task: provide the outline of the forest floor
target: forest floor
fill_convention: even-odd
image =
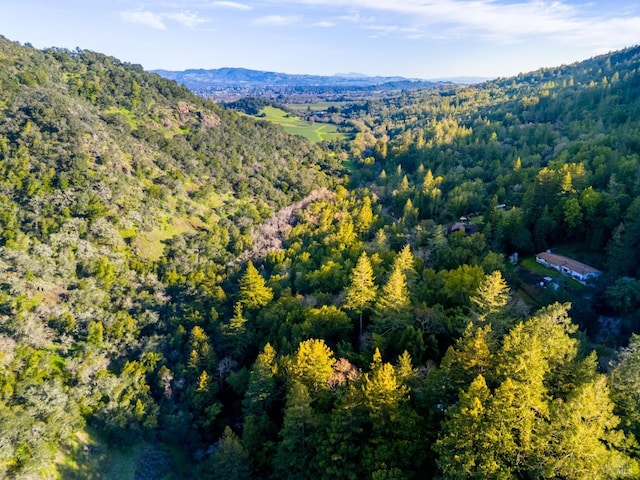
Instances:
[[[75,443],[59,454],[57,465],[57,478],[68,480],[175,480],[189,477],[184,474],[187,468],[188,460],[173,448],[159,443],[140,440],[117,448],[111,446],[94,431],[88,429],[77,434]]]

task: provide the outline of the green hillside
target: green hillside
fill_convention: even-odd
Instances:
[[[2,316],[0,320],[3,366],[3,440],[0,455],[0,471],[12,475],[41,471],[49,477],[58,451],[87,421],[120,441],[158,425],[159,404],[145,377],[162,366],[161,355],[170,331],[173,305],[167,291],[168,283],[185,284],[183,275],[207,277],[211,290],[237,255],[251,246],[251,228],[280,208],[333,181],[336,166],[330,156],[305,141],[286,135],[278,128],[228,112],[155,75],[147,74],[140,68],[94,52],[54,49],[39,51],[0,38],[0,256]],[[173,244],[174,261],[162,256],[167,244]]]
[[[334,104],[330,114],[350,131],[343,141],[316,144],[268,122],[229,111],[143,69],[91,51],[39,50],[0,39],[0,477],[6,478],[405,479],[438,478],[602,479],[638,477],[640,327],[636,313],[640,307],[640,49],[632,48],[578,63],[472,86],[411,91],[380,99]],[[528,268],[533,254],[551,247],[603,270],[598,280],[585,286],[559,280],[557,289],[544,287],[539,269]],[[506,261],[516,251],[519,262]]]

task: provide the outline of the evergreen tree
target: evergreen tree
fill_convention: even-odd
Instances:
[[[388,280],[382,289],[377,299],[375,306],[374,326],[377,332],[384,334],[398,330],[403,329],[410,324],[412,314],[408,288],[405,275],[402,270],[401,265],[395,265]]]
[[[550,420],[540,436],[545,439],[536,455],[536,472],[545,478],[588,479],[633,478],[640,474],[637,463],[616,448],[625,449],[625,441],[623,432],[615,430],[620,420],[613,413],[613,405],[609,398],[609,392],[604,376],[598,376],[595,380],[580,386],[572,392],[566,402],[556,402],[551,405]]]
[[[408,198],[403,208],[402,221],[407,228],[413,228],[417,223],[419,215],[419,211],[417,207],[414,207],[412,202],[410,198]]]
[[[610,375],[609,382],[612,398],[615,403],[615,412],[621,417],[621,426],[625,431],[633,434],[636,438],[640,438],[640,336],[634,333],[630,339],[628,347],[621,350],[618,357],[618,360]]]
[[[364,401],[364,405],[373,413],[383,410],[393,410],[408,393],[408,389],[398,380],[395,369],[391,364],[382,362],[380,351],[376,349],[371,367],[371,372],[364,375],[362,389]]]
[[[509,299],[509,289],[500,271],[498,270],[486,276],[478,288],[476,294],[470,298],[474,307],[474,312],[480,322],[484,322],[489,318],[497,314],[506,306]]]
[[[472,382],[467,390],[460,393],[459,401],[447,413],[447,417],[442,426],[442,435],[437,441],[434,448],[438,455],[437,463],[442,473],[442,478],[449,479],[471,478],[476,479],[509,479],[514,477],[509,468],[500,461],[499,456],[501,452],[497,449],[496,436],[492,426],[492,410],[491,406],[492,396],[482,375],[478,375]]]
[[[565,224],[568,228],[568,231],[570,235],[574,236],[581,233],[584,220],[582,210],[579,201],[576,197],[570,197],[563,202],[563,219]]]
[[[323,434],[317,437],[316,455],[313,461],[314,471],[321,472],[321,478],[336,480],[356,480],[363,477],[362,451],[368,440],[370,431],[365,412],[361,407],[361,399],[352,384],[337,393],[336,403],[327,420],[327,424],[322,428]]]
[[[275,377],[278,371],[278,366],[276,360],[276,353],[270,344],[266,344],[262,352],[258,355],[250,372],[247,389],[242,403],[244,415],[243,442],[251,456],[254,474],[266,475],[271,469],[277,442],[277,427],[273,419],[274,409],[278,407],[278,397],[277,386]]]
[[[252,478],[250,469],[249,454],[242,444],[240,440],[230,427],[226,426],[211,460],[207,463],[205,471],[204,478],[214,480],[248,480]]]
[[[362,469],[373,478],[413,478],[421,472],[422,454],[426,446],[421,431],[422,420],[409,405],[409,389],[402,381],[397,370],[391,364],[382,362],[380,352],[376,349],[370,371],[364,375],[361,387],[361,392],[364,410],[367,414],[370,433],[363,446],[362,457]],[[405,366],[408,370],[412,369],[410,364]]]
[[[240,288],[240,303],[250,309],[257,309],[266,306],[273,298],[273,292],[271,288],[267,286],[265,281],[250,260],[247,265],[245,273],[240,280],[239,284]]]
[[[549,210],[549,206],[545,205],[541,214],[534,227],[534,240],[537,248],[541,250],[545,250],[549,248],[550,244],[556,237],[555,231],[556,229],[556,222]]]
[[[232,348],[233,354],[237,357],[242,355],[250,341],[246,326],[247,320],[243,314],[242,304],[238,301],[234,306],[234,316],[229,321],[229,323],[222,326],[222,333],[227,337]]]
[[[397,267],[401,269],[406,279],[409,291],[412,291],[415,286],[417,279],[417,274],[415,268],[415,257],[411,249],[411,246],[407,243],[399,252],[394,260],[394,268]]]
[[[362,207],[359,209],[355,219],[355,226],[358,233],[362,234],[369,230],[374,220],[374,216],[371,204],[371,200],[369,196],[365,196],[362,201]]]
[[[274,466],[274,472],[277,478],[298,479],[311,479],[315,477],[310,469],[310,465],[315,454],[317,444],[314,438],[316,427],[319,423],[319,416],[311,406],[311,397],[306,386],[294,380],[291,384],[288,393],[283,425],[280,434],[281,440],[278,446],[277,452],[273,460]]]
[[[445,406],[453,403],[459,391],[479,375],[492,376],[494,363],[493,340],[490,323],[476,328],[472,323],[468,323],[462,337],[457,340],[454,346],[448,348],[442,360],[439,371],[440,385],[438,390],[445,396],[439,401]]]
[[[422,190],[425,200],[424,210],[428,212],[431,219],[436,215],[438,206],[441,198],[442,192],[439,186],[443,182],[443,177],[437,176],[435,178],[430,168],[425,175],[422,186]]]
[[[377,287],[374,282],[374,278],[373,269],[367,254],[363,251],[359,258],[357,263],[351,274],[351,282],[346,292],[345,301],[346,308],[356,311],[359,315],[359,332],[362,336],[362,328],[363,312],[372,304],[376,297]]]
[[[315,393],[322,387],[326,386],[333,373],[333,368],[335,361],[331,350],[322,339],[310,339],[300,343],[299,347],[294,357],[290,366],[291,375],[295,381],[305,385]]]

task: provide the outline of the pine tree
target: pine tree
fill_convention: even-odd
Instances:
[[[321,473],[321,478],[329,480],[357,480],[363,478],[362,449],[367,443],[369,436],[369,429],[365,427],[367,419],[360,405],[360,399],[353,386],[349,387],[337,397],[336,404],[328,418],[326,424],[322,426],[322,435],[318,436],[315,457],[313,461],[314,470]]]
[[[222,325],[221,329],[223,334],[229,341],[233,349],[233,354],[238,357],[242,355],[250,341],[249,335],[246,328],[247,319],[244,317],[243,312],[242,303],[238,302],[234,305],[234,315],[227,324]]]
[[[417,281],[417,276],[415,268],[415,257],[411,249],[411,246],[407,243],[400,251],[397,255],[394,261],[394,267],[399,267],[405,276],[410,291]]]
[[[496,458],[497,451],[492,441],[490,409],[492,397],[483,376],[479,375],[474,380],[466,391],[461,392],[458,403],[448,413],[442,428],[442,435],[437,441],[434,448],[438,454],[437,463],[445,479],[471,478],[475,479],[498,478],[506,479],[512,477],[509,471]]]
[[[362,446],[361,478],[413,478],[414,472],[420,470],[419,466],[426,447],[420,426],[423,421],[409,405],[409,389],[404,383],[398,371],[391,364],[382,361],[380,351],[376,349],[370,371],[364,375],[360,390],[362,404],[367,415],[368,435]],[[407,370],[411,370],[410,359],[405,355],[404,374],[408,374]]]
[[[373,413],[379,412],[381,410],[393,410],[408,393],[408,388],[399,381],[394,368],[390,363],[381,363],[372,365],[372,371],[364,375],[362,389],[365,406]],[[379,357],[379,350],[376,351]]]
[[[273,298],[273,292],[271,288],[267,287],[264,279],[259,273],[251,261],[249,260],[245,273],[240,280],[239,284],[240,288],[240,302],[249,309],[257,309],[266,306]]]
[[[399,189],[404,192],[405,191],[409,190],[410,185],[408,179],[407,175],[404,175],[401,181]]]
[[[404,383],[410,382],[417,376],[418,370],[413,368],[412,364],[412,360],[410,354],[406,350],[398,357],[398,364],[396,368],[396,372],[398,379]]]
[[[439,187],[443,180],[442,176],[434,177],[432,171],[429,169],[425,175],[422,186],[422,192],[424,196],[426,205],[424,207],[431,217],[435,215],[437,206],[438,206],[442,193],[441,189]]]
[[[489,317],[499,313],[506,305],[509,299],[509,289],[500,271],[497,270],[486,276],[478,288],[476,295],[470,298],[474,306],[474,310],[479,320],[483,322]]]
[[[217,448],[212,456],[211,460],[206,463],[204,478],[212,480],[249,480],[251,477],[249,458],[249,454],[236,434],[232,431],[230,427],[226,426],[220,439],[217,444]]]
[[[287,402],[284,414],[283,426],[280,432],[281,440],[274,459],[274,472],[277,478],[296,479],[306,479],[313,478],[309,466],[315,454],[317,443],[314,439],[315,428],[318,422],[319,415],[311,408],[311,397],[306,386],[296,381],[292,381],[287,397]]]
[[[607,479],[620,477],[624,471],[627,478],[638,478],[638,464],[615,448],[624,448],[625,441],[623,432],[615,430],[620,420],[613,413],[613,405],[609,397],[609,392],[604,376],[598,376],[594,381],[586,383],[573,391],[566,402],[556,402],[552,404],[550,419],[542,436],[545,440],[538,451],[536,464],[540,466],[538,471],[547,478],[585,479]]]
[[[277,434],[277,427],[272,418],[272,411],[278,400],[276,389],[276,375],[278,371],[275,350],[268,342],[256,359],[251,369],[246,393],[242,403],[245,417],[243,432],[243,441],[252,458],[255,474],[266,475],[271,468],[271,463],[275,453]]]
[[[409,228],[414,227],[417,223],[419,215],[419,211],[418,208],[414,207],[412,202],[410,198],[408,198],[403,208],[402,222],[403,222],[405,226]]]
[[[563,202],[563,219],[570,232],[574,233],[580,232],[584,221],[582,209],[578,199],[574,197],[570,197]]]
[[[549,242],[555,238],[554,233],[556,229],[556,222],[549,210],[549,206],[545,205],[540,216],[536,222],[534,228],[534,240],[537,247],[542,250],[546,250],[549,246]]]
[[[323,339],[310,339],[300,343],[299,347],[292,361],[290,369],[292,376],[295,380],[307,386],[313,392],[317,392],[321,387],[326,385],[333,373],[333,366],[335,362],[332,351],[325,343]]]
[[[370,227],[374,220],[374,216],[371,204],[371,200],[369,196],[365,196],[362,202],[362,206],[358,212],[355,221],[355,226],[358,233],[362,233],[367,231]]]
[[[214,371],[217,361],[217,356],[215,351],[212,346],[208,336],[202,327],[197,325],[192,328],[189,336],[189,340],[187,344],[187,351],[189,356],[188,363],[189,368],[195,373],[205,370]]]
[[[467,385],[476,377],[481,374],[486,378],[492,375],[492,368],[494,364],[493,339],[490,324],[477,327],[470,322],[462,336],[456,341],[455,345],[448,348],[441,363],[440,370],[442,378],[441,390],[444,395],[443,401],[445,405],[452,403],[460,389]]]
[[[366,253],[363,251],[351,275],[351,282],[346,292],[345,303],[346,308],[353,310],[359,314],[360,320],[359,324],[360,328],[359,332],[362,336],[362,322],[363,312],[372,304],[376,297],[377,287],[374,282],[374,278],[373,269]]]
[[[409,325],[411,317],[411,305],[406,278],[400,266],[395,266],[387,282],[383,287],[375,305],[375,313],[374,322],[377,332],[383,334],[402,329]]]
[[[609,382],[613,399],[616,405],[616,413],[620,416],[622,423],[622,428],[626,431],[632,433],[636,438],[640,438],[640,336],[634,333],[630,339],[628,347],[621,350],[617,363],[611,373]]]

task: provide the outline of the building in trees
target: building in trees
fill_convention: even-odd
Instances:
[[[570,277],[585,285],[588,280],[601,276],[601,271],[583,263],[565,256],[552,253],[548,251],[539,253],[536,256],[536,262],[537,262],[549,268],[553,268],[561,273]]]

